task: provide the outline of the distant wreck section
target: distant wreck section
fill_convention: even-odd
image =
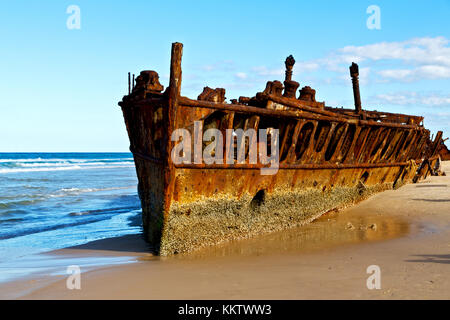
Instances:
[[[447,137],[446,139],[441,141],[441,143],[438,148],[438,154],[440,155],[441,159],[441,160],[446,161],[450,160],[450,152],[444,142],[449,139]]]
[[[265,90],[252,97],[241,97],[225,102],[225,89],[205,87],[203,92],[194,100],[180,95],[182,73],[181,69],[182,43],[174,43],[172,47],[169,85],[165,91],[155,71],[142,71],[135,81],[129,80],[129,92],[119,104],[122,108],[139,181],[138,189],[143,211],[143,225],[147,238],[162,256],[186,252],[208,245],[301,225],[310,222],[328,211],[350,205],[380,191],[397,188],[406,183],[416,182],[432,174],[439,174],[440,155],[449,155],[443,151],[442,132],[438,132],[434,139],[430,139],[430,132],[422,126],[423,117],[410,115],[362,110],[358,67],[354,62],[350,68],[355,104],[354,109],[332,108],[316,100],[316,91],[308,86],[300,88],[300,84],[292,79],[292,72],[295,61],[291,55],[285,61],[286,73],[284,82],[268,81]],[[195,130],[217,129],[233,141],[232,164],[199,162],[194,152],[186,162],[175,164],[170,154],[178,142],[171,139],[172,132],[183,127],[195,137]],[[265,163],[250,163],[249,137],[234,139],[229,129],[245,132],[249,129],[262,130],[270,135],[276,129],[279,133],[279,144],[267,146],[279,150],[279,168],[275,175],[262,175],[259,170]],[[209,147],[210,141],[200,140],[200,152]],[[227,154],[228,150],[215,150],[216,154]],[[238,161],[237,154],[244,155],[244,161]]]

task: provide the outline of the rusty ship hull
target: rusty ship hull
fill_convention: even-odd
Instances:
[[[442,139],[441,131],[432,142],[429,131],[422,126],[423,117],[361,110],[357,69],[351,69],[355,99],[355,110],[326,107],[324,103],[315,101],[315,91],[307,86],[300,90],[300,97],[295,96],[299,84],[291,79],[294,60],[286,60],[286,78],[284,85],[277,81],[268,82],[266,89],[252,98],[243,97],[225,104],[224,90],[206,88],[196,101],[180,95],[182,44],[174,43],[172,47],[169,87],[164,92],[155,71],[143,71],[120,103],[129,137],[139,183],[138,190],[142,206],[143,226],[147,238],[161,256],[186,252],[205,246],[297,226],[310,222],[328,211],[350,205],[380,191],[397,188],[406,183],[416,182],[438,171],[439,159],[437,151]],[[227,129],[265,129],[274,128],[279,130],[279,169],[275,175],[260,175],[261,163],[208,164],[202,163],[175,164],[171,158],[171,151],[176,143],[170,139],[175,129],[184,128],[194,134],[194,121],[200,122],[203,129],[216,128],[226,135]],[[248,149],[245,154],[248,160]]]

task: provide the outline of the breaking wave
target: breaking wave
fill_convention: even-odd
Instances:
[[[56,167],[22,168],[8,168],[0,169],[0,173],[5,173],[28,172],[35,172],[58,171],[76,170],[93,169],[101,169],[124,168],[130,168],[135,166],[131,164],[132,163],[125,165],[95,165],[83,166],[79,165],[63,166]]]
[[[134,165],[133,158],[127,157],[103,158],[80,159],[74,158],[70,158],[66,159],[62,158],[47,158],[38,157],[34,158],[26,158],[14,159],[10,158],[6,159],[0,159],[0,173],[38,172],[53,171],[79,170],[90,169],[99,169],[118,168],[133,167]]]

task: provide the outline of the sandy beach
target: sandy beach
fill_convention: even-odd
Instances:
[[[0,298],[5,299],[450,299],[450,162],[443,162],[443,168],[447,175],[442,177],[429,177],[420,183],[406,185],[397,190],[386,191],[345,210],[330,213],[307,226],[245,240],[236,241],[211,248],[203,249],[191,254],[166,258],[154,257],[140,235],[131,235],[91,242],[81,246],[59,250],[37,256],[29,263],[37,268],[42,265],[55,266],[50,273],[47,268],[23,278],[0,284]],[[68,290],[66,286],[66,266],[81,265],[81,290]],[[369,275],[366,270],[371,265],[379,266],[381,273],[381,289],[368,290],[366,283]],[[104,263],[94,263],[102,259]]]

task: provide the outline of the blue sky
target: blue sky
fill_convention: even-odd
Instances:
[[[360,64],[362,108],[425,115],[425,127],[434,131],[443,128],[445,138],[450,135],[450,0],[418,1],[233,1],[152,1],[17,1],[0,2],[0,93],[0,152],[127,151],[129,143],[118,102],[127,91],[127,71],[138,74],[142,70],[156,70],[160,75],[162,84],[167,86],[171,43],[176,41],[184,43],[182,95],[196,98],[204,86],[226,88],[228,100],[242,95],[251,96],[263,90],[267,80],[283,80],[284,59],[292,53],[297,61],[293,78],[303,86],[308,85],[317,90],[317,99],[331,106],[353,107],[351,83],[347,67],[353,60]],[[369,30],[365,24],[370,15],[365,12],[369,5],[378,5],[381,11],[381,30]],[[78,5],[81,11],[81,29],[70,30],[65,26],[69,15],[65,12],[69,5]]]

